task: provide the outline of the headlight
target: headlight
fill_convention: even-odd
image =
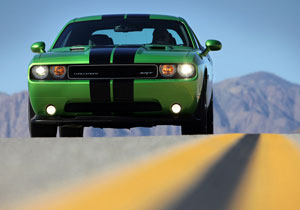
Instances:
[[[66,67],[64,66],[51,66],[50,68],[50,72],[53,77],[57,79],[61,79],[65,77],[66,73]]]
[[[183,77],[187,78],[193,76],[195,73],[195,69],[193,65],[189,64],[179,64],[178,67],[178,72],[181,77]]]
[[[32,72],[33,76],[37,79],[41,79],[41,80],[46,78],[48,76],[49,72],[49,70],[47,66],[33,66],[32,68]]]
[[[161,65],[159,66],[160,72],[161,75],[165,77],[171,77],[175,75],[176,71],[176,67],[175,65],[171,65],[167,64],[168,65]]]

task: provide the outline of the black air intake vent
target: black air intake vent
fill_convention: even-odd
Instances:
[[[166,47],[164,46],[152,46],[148,48],[151,48],[149,49],[156,50],[166,50]]]
[[[138,112],[146,112],[161,111],[162,109],[160,103],[154,102],[113,102],[111,103],[72,103],[66,104],[65,109],[66,112],[115,112],[119,113]]]

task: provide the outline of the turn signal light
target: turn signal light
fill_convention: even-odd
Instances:
[[[66,73],[66,67],[64,66],[51,66],[50,69],[51,75],[55,78],[56,78],[60,79],[65,77]]]
[[[174,65],[160,65],[160,67],[159,67],[161,75],[165,77],[171,77],[175,75],[176,71],[176,66]]]

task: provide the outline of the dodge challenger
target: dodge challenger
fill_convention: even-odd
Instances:
[[[44,42],[37,42],[32,44],[31,49],[36,54],[31,61],[28,70],[29,107],[28,105],[29,130],[32,137],[56,137],[58,132],[61,137],[83,137],[84,127],[112,128],[150,127],[160,125],[174,125],[181,126],[182,135],[195,134],[213,134],[213,77],[212,60],[208,52],[220,50],[223,44],[216,40],[207,40],[203,48],[192,29],[183,18],[164,15],[134,14],[114,14],[76,18],[67,23],[58,35],[51,47],[46,51]]]

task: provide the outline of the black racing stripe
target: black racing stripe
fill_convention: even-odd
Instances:
[[[231,198],[244,172],[258,142],[259,134],[247,134],[222,157],[208,172],[204,178],[196,184],[194,188],[183,197],[183,199],[173,205],[169,210],[193,210],[197,209],[206,210],[222,210],[227,208]]]
[[[113,63],[116,64],[133,64],[136,52],[139,48],[139,46],[124,47],[124,46],[122,47],[117,47],[114,53]]]
[[[125,102],[133,101],[134,99],[134,80],[113,80],[113,95],[114,101],[119,102]]]
[[[109,64],[110,62],[110,58],[113,48],[114,47],[104,47],[102,48],[92,48],[90,51],[90,55],[89,60],[90,64]]]
[[[149,19],[150,18],[150,14],[128,14],[127,17],[127,19],[132,19],[136,18],[141,19]]]
[[[106,102],[110,102],[110,80],[90,80],[90,94],[91,102],[93,103]]]
[[[109,19],[124,19],[125,14],[114,14],[110,15],[102,15],[102,20]]]

